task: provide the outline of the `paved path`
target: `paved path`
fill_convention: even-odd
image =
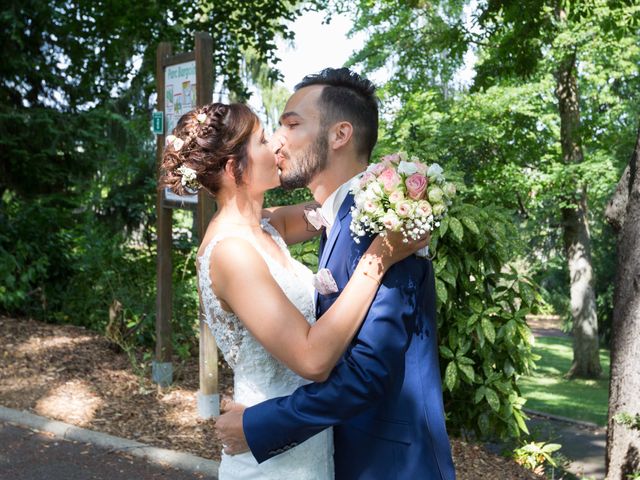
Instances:
[[[605,464],[606,432],[605,428],[566,422],[533,415],[528,415],[532,418],[528,421],[529,431],[537,433],[536,438],[544,439],[549,442],[562,444],[560,452],[572,461],[568,468],[570,472],[581,478],[585,477],[590,479],[601,480],[605,478]]]
[[[206,478],[203,474],[186,472],[150,463],[141,458],[118,452],[97,447],[91,444],[61,439],[51,434],[41,432],[13,424],[0,422],[0,479],[15,480],[158,480],[193,480]]]

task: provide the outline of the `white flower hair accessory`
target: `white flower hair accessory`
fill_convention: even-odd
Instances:
[[[173,135],[168,135],[166,139],[166,143],[168,146],[170,143],[173,147],[175,151],[179,151],[183,146],[185,142],[181,139]]]
[[[184,165],[175,170],[181,175],[181,183],[185,189],[191,193],[195,194],[199,190],[201,186],[197,178],[197,174],[195,170],[188,167]]]

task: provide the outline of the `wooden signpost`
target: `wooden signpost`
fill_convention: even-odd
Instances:
[[[210,103],[213,97],[213,42],[211,36],[205,33],[195,33],[195,51],[172,55],[171,43],[161,42],[157,48],[156,63],[157,109],[153,119],[154,132],[157,136],[157,164],[159,175],[166,134],[170,134],[181,115],[197,107]],[[198,195],[180,197],[164,189],[157,192],[157,292],[156,315],[156,342],[155,357],[152,367],[152,378],[155,383],[164,386],[170,385],[173,379],[171,326],[172,308],[172,267],[171,258],[172,236],[172,208],[185,208],[193,210],[197,220],[199,240],[202,239],[215,208],[213,198],[202,189]],[[198,412],[203,419],[219,414],[218,361],[217,347],[213,336],[203,320],[203,311],[199,310],[200,337],[200,389],[198,393]]]

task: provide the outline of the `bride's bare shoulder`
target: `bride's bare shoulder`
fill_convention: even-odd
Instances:
[[[264,263],[258,251],[249,238],[232,233],[234,232],[228,232],[227,234],[221,233],[216,235],[212,235],[208,240],[205,236],[205,241],[199,250],[199,255],[203,255],[206,245],[212,241],[216,242],[209,258],[209,266],[211,273],[223,278],[229,275],[236,273],[249,271],[254,272],[260,269]]]

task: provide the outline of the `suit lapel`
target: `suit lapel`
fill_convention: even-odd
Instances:
[[[318,270],[325,268],[327,264],[332,252],[339,234],[343,228],[342,223],[345,217],[349,212],[353,203],[353,194],[348,194],[341,206],[335,221],[331,228],[331,230],[319,253],[320,257],[319,259]],[[316,289],[315,296],[315,304],[317,309],[318,303],[318,297],[319,295]]]

